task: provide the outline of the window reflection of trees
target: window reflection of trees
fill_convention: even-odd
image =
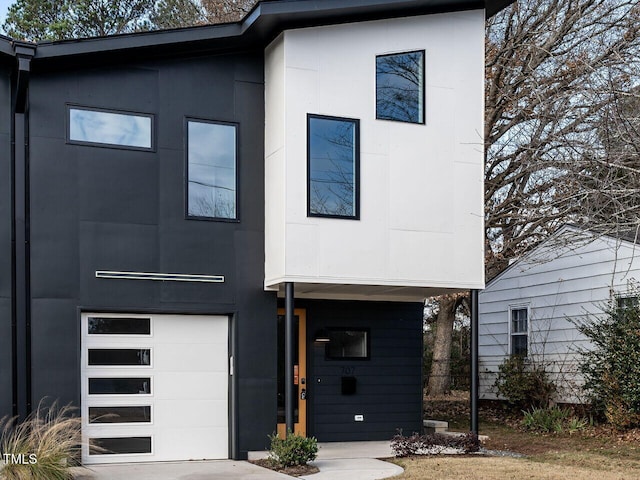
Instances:
[[[188,121],[188,215],[195,217],[230,219],[236,219],[236,126],[232,125],[203,121]]]
[[[378,56],[376,62],[377,119],[382,119],[403,121],[417,123],[422,123],[424,118],[423,107],[423,92],[424,52],[420,51],[401,54]]]
[[[310,125],[310,213],[322,215],[355,216],[355,148],[356,122],[321,118],[310,118]]]

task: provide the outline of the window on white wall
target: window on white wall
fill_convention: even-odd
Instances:
[[[313,115],[308,115],[308,130],[307,134],[308,148],[307,180],[308,216],[318,216],[357,219],[359,214],[359,121],[354,119]]]
[[[526,307],[512,307],[510,310],[510,351],[511,355],[527,356],[528,352],[528,315],[529,309]]]
[[[421,124],[425,122],[424,117],[424,84],[425,68],[424,63],[425,51],[415,51],[402,53],[376,56],[376,119],[389,120]]]

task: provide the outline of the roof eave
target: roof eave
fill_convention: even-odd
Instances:
[[[205,49],[210,51],[257,47],[263,47],[281,32],[288,29],[426,14],[486,8],[488,15],[496,12],[514,0],[351,0],[347,3],[342,0],[273,0],[260,2],[239,22],[223,24],[117,35],[102,37],[72,40],[39,42],[35,61],[101,54],[114,55],[121,51],[164,52],[174,50],[184,51]]]

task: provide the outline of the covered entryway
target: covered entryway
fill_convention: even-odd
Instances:
[[[204,459],[226,459],[229,455],[228,410],[229,359],[228,354],[229,319],[225,316],[96,314],[84,313],[81,317],[82,344],[81,357],[82,387],[83,454],[82,459],[84,464]],[[88,445],[98,446],[89,451]]]

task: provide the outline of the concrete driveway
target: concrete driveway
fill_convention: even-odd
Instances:
[[[75,470],[75,480],[157,480],[161,479],[184,480],[264,480],[291,479],[292,477],[259,467],[248,462],[229,460],[216,460],[212,461],[168,462],[142,464],[138,463],[106,465],[97,465]]]
[[[291,479],[295,478],[243,461],[225,460],[206,461],[162,462],[152,463],[104,464],[75,469],[75,480],[252,480]],[[391,477],[402,473],[401,467],[375,459],[393,456],[388,440],[383,442],[351,442],[319,443],[318,457],[314,463],[321,472],[300,478],[306,480],[377,480]],[[268,452],[249,452],[249,459],[267,458]]]

